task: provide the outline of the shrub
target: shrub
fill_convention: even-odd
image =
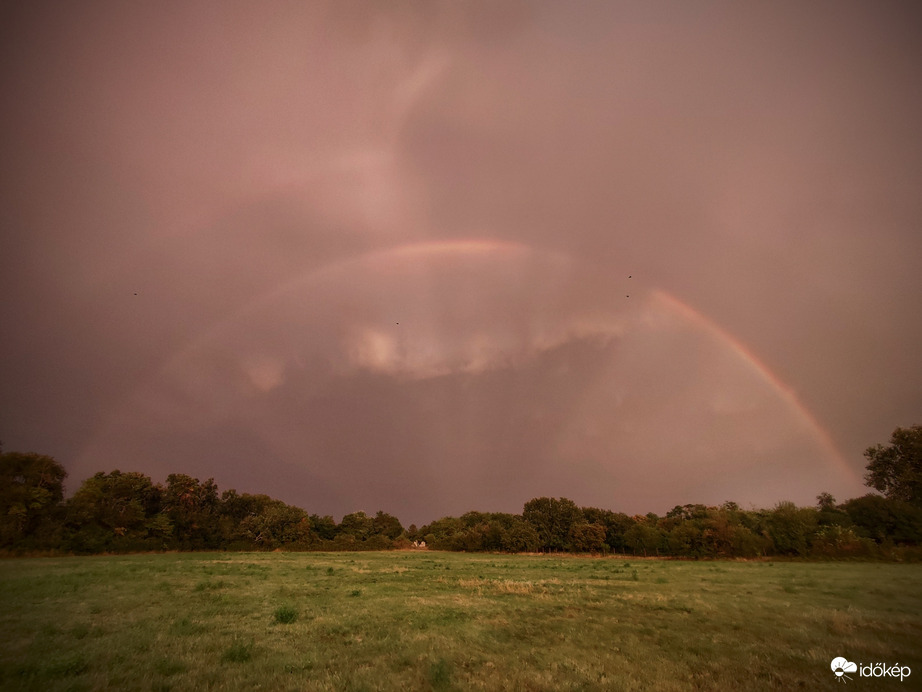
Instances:
[[[294,622],[297,618],[297,612],[295,608],[290,606],[280,606],[274,612],[274,619],[276,623],[283,624],[289,624]]]
[[[226,650],[222,656],[222,661],[236,663],[249,661],[252,656],[252,643],[249,644],[235,643]]]

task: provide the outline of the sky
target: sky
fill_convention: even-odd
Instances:
[[[270,495],[319,514],[387,511],[409,525],[471,510],[517,512],[532,497],[553,496],[634,515],[694,503],[769,507],[784,499],[810,506],[821,491],[843,499],[863,495],[864,449],[887,441],[894,428],[922,422],[922,11],[914,2],[550,2],[503,1],[312,2],[4,3],[0,11],[0,433],[3,449],[51,454],[67,468],[69,493],[96,471],[142,471],[160,483],[173,471],[216,480],[220,488]]]

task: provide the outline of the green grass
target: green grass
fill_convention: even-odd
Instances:
[[[289,624],[294,622],[297,618],[297,611],[294,607],[288,606],[281,606],[274,611],[274,618],[277,623],[284,624]]]
[[[455,690],[687,690],[838,689],[828,663],[838,655],[857,662],[900,662],[922,678],[922,565],[842,562],[690,562],[558,556],[471,555],[431,552],[315,554],[279,553],[213,553],[18,559],[0,560],[0,689],[7,690]],[[870,690],[881,681],[854,680]]]

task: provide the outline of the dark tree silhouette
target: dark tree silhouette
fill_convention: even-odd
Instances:
[[[892,434],[889,445],[885,447],[879,444],[866,450],[864,454],[868,461],[865,479],[866,484],[882,493],[889,499],[898,500],[922,507],[922,425],[917,424],[907,428],[896,428]]]

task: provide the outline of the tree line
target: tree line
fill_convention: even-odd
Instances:
[[[0,551],[13,554],[45,551],[82,554],[174,550],[316,550],[325,551],[402,549],[421,542],[434,549],[462,551],[609,553],[700,558],[780,556],[848,557],[893,557],[917,555],[922,547],[922,425],[895,429],[889,445],[867,448],[866,484],[880,492],[838,503],[829,493],[821,493],[812,508],[781,501],[772,509],[744,510],[732,501],[718,506],[691,504],[677,506],[665,514],[630,515],[606,509],[583,507],[566,498],[540,497],[526,502],[521,514],[469,512],[459,517],[444,517],[421,527],[404,527],[396,517],[384,512],[346,514],[340,523],[264,495],[219,491],[213,479],[203,481],[184,474],[169,474],[164,485],[139,472],[100,472],[85,480],[71,498],[64,499],[65,468],[51,457],[35,453],[0,453]]]

